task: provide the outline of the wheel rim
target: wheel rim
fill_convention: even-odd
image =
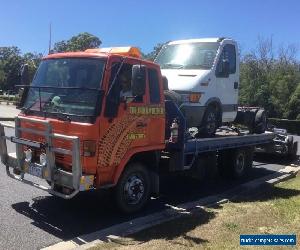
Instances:
[[[237,173],[240,174],[244,171],[245,163],[245,158],[243,153],[242,153],[238,154],[238,155],[236,159],[236,163],[235,166],[236,164],[235,168]]]
[[[132,205],[137,204],[140,202],[144,194],[145,189],[143,179],[137,175],[133,175],[128,178],[124,186],[124,196],[127,203]]]
[[[210,112],[207,117],[207,121],[206,126],[207,131],[209,134],[214,133],[214,132],[216,128],[216,117],[214,113],[212,112]]]

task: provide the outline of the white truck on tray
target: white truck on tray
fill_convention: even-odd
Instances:
[[[236,120],[238,109],[238,100],[239,78],[240,71],[239,62],[239,55],[237,43],[233,39],[225,38],[205,38],[201,39],[195,39],[172,41],[163,46],[161,50],[154,61],[159,64],[163,75],[167,78],[168,86],[166,94],[169,98],[177,102],[180,108],[187,120],[187,127],[197,127],[200,133],[209,136],[213,136],[217,128],[226,123],[231,123]],[[255,110],[253,118],[251,123],[255,123],[255,116],[259,110]],[[258,118],[261,119],[265,114],[261,110]],[[245,120],[244,113],[240,121]],[[264,132],[264,128],[259,132]]]

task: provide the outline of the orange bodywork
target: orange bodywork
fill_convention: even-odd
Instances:
[[[135,57],[126,57],[126,63],[137,64],[142,64],[149,68],[157,70],[159,74],[160,103],[150,104],[149,87],[148,79],[146,86],[146,93],[143,97],[143,102],[137,103],[125,103],[121,102],[118,108],[118,115],[114,118],[108,118],[104,116],[105,105],[106,101],[106,95],[105,93],[100,114],[93,124],[68,121],[63,121],[51,118],[47,118],[34,116],[27,116],[39,119],[45,119],[49,120],[55,133],[79,137],[81,144],[81,161],[83,173],[95,175],[94,186],[97,188],[108,185],[115,185],[124,168],[132,156],[140,152],[156,150],[161,150],[165,148],[165,111],[162,79],[158,65]],[[74,52],[49,55],[43,59],[79,57],[90,58],[98,57],[105,58],[107,61],[101,87],[106,94],[108,92],[111,75],[111,63],[120,61],[123,56],[109,53],[88,51],[86,52]],[[83,142],[87,140],[96,141],[96,152],[95,156],[87,157],[83,155]],[[56,154],[56,162],[61,165],[67,170],[71,170],[71,157]],[[36,141],[43,141],[45,138],[23,132],[22,137]],[[56,139],[53,146],[71,149],[71,145],[64,141]],[[29,122],[22,121],[21,127],[42,130],[43,128]],[[19,116],[26,116],[23,112]]]

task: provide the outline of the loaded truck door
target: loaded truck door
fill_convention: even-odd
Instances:
[[[221,49],[217,62],[216,67],[216,71],[215,75],[216,79],[216,92],[222,101],[223,122],[231,121],[233,116],[235,116],[237,111],[237,105],[236,105],[238,98],[239,76],[239,63],[235,44],[225,44]]]

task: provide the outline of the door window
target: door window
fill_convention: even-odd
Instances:
[[[228,60],[229,62],[229,74],[234,74],[236,71],[236,55],[235,46],[231,44],[226,44],[223,48],[222,54],[221,55],[219,59],[219,61],[217,67],[217,72],[221,72],[222,62],[224,60]]]
[[[117,63],[112,65],[112,72],[110,80],[111,85],[115,78],[116,78],[114,86],[115,92],[114,90],[114,95],[116,95],[116,99],[119,99],[124,101],[143,102],[143,96],[137,96],[133,98],[132,89],[132,64],[123,63],[125,64],[123,64],[121,69],[118,68],[121,66],[121,63]],[[118,71],[120,73],[117,75]]]
[[[160,103],[160,97],[159,80],[157,70],[149,68],[148,71],[149,86],[150,96],[150,102],[155,104]]]

